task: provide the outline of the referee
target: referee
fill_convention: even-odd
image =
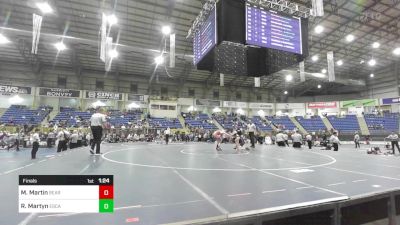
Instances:
[[[100,152],[100,148],[101,140],[103,132],[103,125],[106,121],[106,118],[104,114],[102,113],[104,112],[103,109],[99,108],[98,108],[94,114],[91,117],[90,121],[91,125],[91,129],[93,136],[93,141],[92,141],[90,153],[93,154],[94,154],[94,148],[96,145],[96,154],[101,154]]]

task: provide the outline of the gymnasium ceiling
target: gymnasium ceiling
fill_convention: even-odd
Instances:
[[[111,32],[114,37],[119,33],[118,59],[114,60],[111,72],[131,76],[139,76],[149,80],[155,68],[154,57],[158,55],[162,45],[163,36],[160,30],[163,25],[171,25],[176,34],[177,44],[177,67],[169,70],[171,78],[160,68],[157,72],[161,83],[168,79],[181,85],[188,81],[206,84],[219,84],[219,75],[208,72],[195,70],[191,60],[192,51],[191,40],[186,38],[188,30],[202,7],[202,1],[198,0],[53,0],[48,1],[54,9],[54,13],[44,15],[39,48],[37,56],[30,55],[32,35],[32,13],[41,14],[35,5],[35,0],[0,0],[0,14],[1,32],[10,39],[12,43],[0,46],[0,62],[31,64],[34,71],[46,66],[72,70],[78,73],[83,71],[105,73],[104,64],[99,58],[99,34],[102,12],[113,13],[118,17],[118,24],[113,27]],[[334,51],[336,60],[341,59],[345,62],[343,66],[335,68],[336,76],[340,79],[368,80],[371,73],[377,73],[380,69],[392,65],[397,58],[392,53],[393,49],[400,46],[400,0],[324,0],[325,17],[319,18],[310,18],[309,24],[310,30],[309,35],[310,57],[306,61],[306,71],[313,73],[327,67],[326,62],[326,51]],[[289,83],[284,81],[288,71],[283,71],[270,76],[262,77],[262,88],[273,90],[278,93],[288,90],[290,95],[332,94],[359,91],[366,87],[347,87],[343,84],[332,83],[309,76],[307,82],[300,82],[298,75],[294,74],[295,80]],[[225,75],[225,86],[254,86],[254,79],[249,77],[239,77],[232,75]],[[58,54],[53,45],[60,40],[64,33],[64,42],[68,49]],[[325,28],[323,33],[317,35],[314,31],[315,25],[321,25]],[[311,8],[311,0],[296,0],[295,2]],[[356,38],[352,43],[346,43],[345,36],[352,33]],[[377,61],[377,65],[371,68],[367,63],[372,57]],[[380,48],[374,50],[370,45],[376,41],[380,43]],[[319,61],[313,63],[310,56],[319,55]],[[321,84],[325,88],[317,89],[317,84]]]

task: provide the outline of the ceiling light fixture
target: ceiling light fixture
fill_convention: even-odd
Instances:
[[[290,74],[286,76],[285,79],[288,83],[289,82],[293,80],[293,76]]]
[[[320,71],[324,74],[328,73],[327,72],[327,70],[325,68]]]
[[[372,48],[376,49],[380,47],[380,43],[379,42],[375,42],[372,44]]]
[[[53,9],[49,4],[48,2],[37,2],[36,5],[39,10],[42,10],[40,11],[44,14],[53,13]]]
[[[284,94],[287,95],[288,93],[288,91],[284,91]]]
[[[350,34],[346,36],[346,40],[347,42],[351,42],[355,40],[355,36],[351,34]]]
[[[370,78],[374,78],[374,74],[372,72],[370,75]]]
[[[399,56],[400,54],[400,47],[398,47],[394,49],[393,52],[394,55]]]
[[[320,85],[318,85],[317,88],[320,89],[323,87]]]
[[[162,33],[165,35],[169,35],[171,32],[171,27],[169,26],[163,26],[162,29]]]
[[[112,26],[113,25],[114,25],[118,23],[118,18],[114,15],[116,14],[112,14],[107,16],[107,20],[108,24]]]
[[[324,27],[322,25],[318,25],[314,28],[314,32],[317,34],[321,34],[324,30]]]
[[[338,66],[342,66],[343,65],[343,61],[342,60],[338,60],[337,63]]]
[[[7,37],[0,33],[0,44],[5,44],[10,43],[10,41]]]
[[[66,46],[65,45],[62,41],[54,44],[55,48],[59,51],[62,51],[66,49]]]
[[[161,54],[160,56],[155,57],[155,63],[158,65],[160,65],[164,63],[164,58]]]
[[[117,58],[119,55],[118,51],[116,49],[112,49],[109,53],[109,57],[113,58]]]
[[[375,59],[371,59],[368,61],[368,65],[371,66],[375,66],[376,64],[377,63]]]
[[[313,62],[315,62],[319,60],[319,56],[317,55],[313,55],[315,56],[311,56],[313,57],[311,58]]]

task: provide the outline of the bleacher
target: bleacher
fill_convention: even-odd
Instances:
[[[399,114],[389,113],[387,113],[382,116],[373,114],[365,114],[364,117],[367,124],[369,130],[371,134],[382,134],[389,133],[393,131],[399,132]]]
[[[33,125],[37,125],[41,123],[45,118],[48,115],[49,111],[47,111],[45,106],[38,107],[40,108],[36,110],[33,110],[29,109],[25,106],[17,105],[11,105],[0,118],[0,122],[5,124],[22,125],[28,124]]]
[[[323,130],[326,130],[326,127],[322,120],[320,116],[313,116],[309,118],[305,118],[301,116],[294,117],[307,132],[315,132]]]
[[[148,120],[150,127],[158,129],[165,129],[169,127],[171,129],[178,129],[182,128],[182,126],[179,120],[177,119],[156,118],[155,118],[149,118]]]
[[[356,116],[354,115],[348,115],[344,117],[330,116],[327,117],[334,129],[339,131],[339,135],[341,133],[346,133],[348,134],[353,133],[360,130],[359,124]]]
[[[256,126],[257,128],[258,129],[265,132],[266,131],[272,131],[272,127],[262,120],[261,117],[257,116],[255,116],[251,119],[252,121]]]
[[[238,118],[231,116],[215,116],[214,119],[225,129],[229,129],[229,130],[233,129],[237,129],[241,128],[245,129],[246,128],[246,124],[242,123]]]
[[[209,116],[207,114],[203,114],[201,113],[195,116],[192,116],[188,114],[185,115],[184,120],[185,118],[185,123],[190,127],[198,128],[202,128],[208,130],[215,130],[218,128],[212,123],[206,122],[211,120]]]
[[[132,112],[122,113],[121,111],[117,110],[111,110],[113,111],[109,111],[109,123],[113,126],[122,126],[122,125],[126,126],[133,122],[141,120],[141,112]]]
[[[292,130],[297,127],[296,126],[290,119],[290,118],[286,116],[278,117],[267,116],[266,119],[269,121],[278,128],[281,127],[283,131],[284,130]]]
[[[92,113],[90,112],[86,112],[76,111],[75,109],[71,108],[61,108],[60,111],[55,117],[52,121],[54,123],[63,123],[67,126],[75,126],[80,122],[86,121],[90,120]]]

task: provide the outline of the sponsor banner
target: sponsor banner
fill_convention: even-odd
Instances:
[[[236,102],[232,101],[224,101],[223,103],[223,107],[236,107]]]
[[[303,109],[305,108],[305,104],[303,103],[277,103],[276,106],[277,109]]]
[[[239,108],[247,108],[248,105],[247,102],[236,102],[236,107]]]
[[[311,109],[317,109],[332,108],[336,108],[338,106],[337,102],[309,102],[311,103],[307,103],[307,107]]]
[[[143,102],[145,101],[145,97],[144,95],[130,94],[128,96],[128,101],[134,101]]]
[[[216,100],[200,99],[196,99],[196,105],[199,106],[205,106],[220,107],[220,101]]]
[[[89,99],[101,99],[118,100],[123,100],[123,94],[121,93],[106,92],[94,91],[86,91],[86,98]]]
[[[341,108],[357,107],[368,106],[374,106],[378,105],[378,99],[363,99],[359,100],[354,100],[342,101],[340,102]]]
[[[18,86],[10,85],[6,85],[0,84],[0,93],[3,94],[31,94],[32,92],[32,88],[30,87]]]
[[[65,89],[55,88],[40,88],[39,90],[39,94],[40,96],[57,97],[62,97],[75,98],[79,98],[80,96],[80,91],[78,90]]]
[[[400,97],[396,97],[398,98],[386,98],[382,99],[382,104],[385,105],[396,104],[400,104]]]
[[[254,109],[272,109],[274,108],[274,104],[270,103],[249,103],[249,108]]]

